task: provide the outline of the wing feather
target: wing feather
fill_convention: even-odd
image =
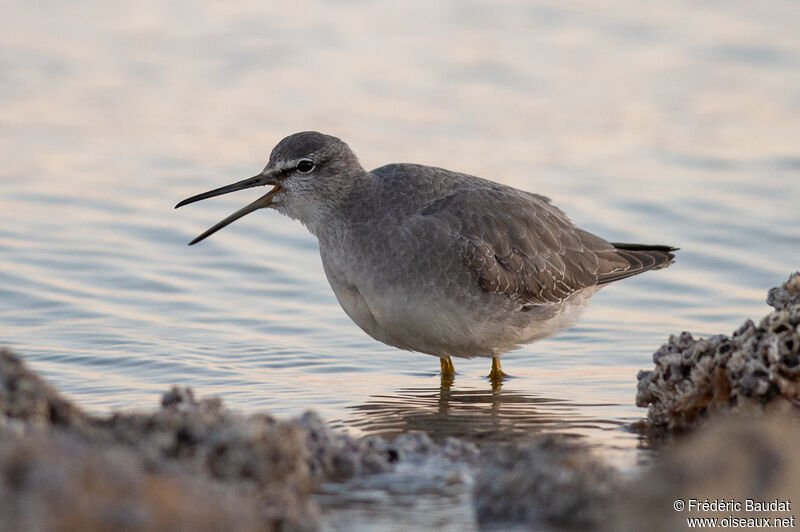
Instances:
[[[542,304],[562,301],[575,292],[598,283],[598,273],[622,268],[628,263],[616,255],[614,246],[602,239],[575,227],[563,212],[553,206],[547,198],[509,188],[491,187],[474,187],[454,191],[446,196],[427,205],[419,214],[434,218],[452,231],[462,245],[465,264],[474,272],[481,287],[490,292],[502,293],[525,304]]]

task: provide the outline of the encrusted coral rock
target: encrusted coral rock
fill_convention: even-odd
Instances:
[[[783,310],[789,307],[800,304],[800,271],[791,274],[789,278],[782,286],[773,288],[769,290],[766,302],[777,310]]]
[[[712,421],[687,437],[672,441],[652,467],[615,494],[611,516],[613,521],[604,525],[603,529],[624,532],[642,531],[665,532],[687,529],[687,518],[715,518],[720,521],[731,516],[741,519],[769,518],[773,527],[779,518],[783,527],[794,528],[795,502],[800,496],[800,456],[797,452],[797,443],[800,439],[800,420],[791,413],[777,412],[772,414],[734,415]],[[791,511],[747,511],[744,502],[748,499],[760,502],[791,501]],[[709,500],[723,503],[715,511],[698,509],[691,500],[703,502]],[[720,528],[731,529],[718,522]],[[677,500],[684,506],[675,507]],[[737,501],[740,507],[731,507]]]
[[[562,437],[551,435],[520,445],[499,447],[490,451],[476,477],[473,491],[478,522],[483,525],[524,524],[534,529],[547,525],[585,530],[599,527],[607,518],[606,509],[619,480],[612,469],[593,457],[587,449]]]
[[[391,456],[384,447],[383,440],[373,438],[355,439],[344,433],[332,430],[326,422],[313,412],[307,412],[295,421],[305,434],[305,445],[308,449],[309,454],[308,458],[312,476],[319,481],[340,481],[360,474],[382,472],[391,469]]]
[[[637,406],[648,406],[648,418],[653,425],[676,429],[690,428],[716,411],[741,410],[798,402],[800,397],[800,272],[793,274],[782,286],[769,291],[768,302],[776,308],[757,325],[748,319],[732,336],[717,335],[707,339],[695,339],[687,332],[671,337],[653,356],[655,370],[641,371],[638,376]]]
[[[148,471],[135,452],[119,447],[110,448],[93,443],[60,429],[50,430],[34,429],[21,434],[0,425],[0,531],[101,531],[124,530],[134,532],[178,531],[207,532],[226,530],[241,532],[269,531],[278,528],[276,520],[270,518],[269,509],[260,498],[231,486],[182,474],[165,475]]]
[[[109,417],[93,417],[62,397],[8,350],[0,350],[0,473],[0,524],[17,523],[12,529],[65,530],[69,529],[100,530],[126,529],[131,530],[311,530],[319,527],[319,512],[310,495],[321,482],[346,479],[356,475],[391,470],[399,454],[382,439],[356,439],[332,429],[313,412],[294,420],[279,420],[264,414],[244,416],[228,412],[219,398],[197,399],[190,389],[175,387],[163,396],[159,411],[143,413],[116,413]],[[108,490],[108,500],[90,490]],[[47,483],[49,477],[60,479],[60,483]],[[181,513],[190,516],[181,522]]]
[[[304,430],[294,421],[279,421],[267,415],[241,416],[227,412],[218,398],[196,400],[188,388],[175,388],[164,396],[161,409],[151,413],[118,413],[108,418],[90,416],[57,393],[10,351],[0,351],[0,498],[0,530],[313,530],[319,527],[318,511],[310,496],[317,480],[311,476],[311,461]],[[20,524],[6,529],[2,526],[9,523]]]
[[[239,485],[243,489],[258,496],[265,511],[264,523],[272,523],[276,528],[285,527],[302,530],[316,528],[317,511],[309,496],[316,483],[310,473],[310,458],[303,430],[290,421],[280,421],[266,415],[242,416],[227,412],[218,398],[196,400],[189,389],[175,388],[162,399],[162,408],[154,413],[118,413],[107,419],[95,421],[102,430],[95,439],[136,451],[149,470],[165,473],[189,473],[231,486]]]
[[[69,426],[82,425],[86,423],[86,415],[78,408],[70,402],[61,397],[55,390],[42,381],[38,375],[28,370],[22,361],[8,350],[0,348],[0,417],[23,420],[26,424],[41,426]]]

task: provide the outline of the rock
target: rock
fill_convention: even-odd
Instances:
[[[770,289],[768,300],[776,309],[756,324],[748,320],[731,336],[717,335],[707,339],[695,339],[688,331],[670,338],[653,356],[655,370],[641,371],[638,376],[637,405],[648,408],[648,417],[652,426],[673,430],[690,428],[718,412],[761,410],[768,408],[788,409],[800,399],[800,272],[794,274],[781,287]]]
[[[549,435],[525,444],[497,447],[487,451],[488,456],[482,456],[483,465],[478,470],[473,491],[478,522],[483,526],[522,523],[531,528],[538,529],[544,525],[582,529],[597,528],[609,518],[606,511],[612,494],[619,481],[616,473],[593,456],[586,448],[563,437]]]
[[[49,487],[45,480],[19,484],[13,474],[4,477],[2,489],[5,504],[0,506],[0,523],[40,523],[41,528],[15,527],[11,529],[70,530],[115,530],[123,527],[132,530],[196,529],[203,530],[313,530],[319,526],[319,510],[310,495],[319,483],[392,468],[389,452],[378,443],[355,439],[333,430],[312,413],[295,420],[278,420],[266,414],[243,416],[228,412],[219,398],[196,399],[191,389],[176,387],[163,396],[161,410],[145,413],[116,413],[108,417],[90,416],[42,381],[13,354],[2,349],[0,356],[0,451],[6,471],[31,471],[35,479],[59,478],[61,482]],[[86,508],[101,488],[122,501],[116,506],[100,497],[98,509]],[[219,513],[219,520],[206,517],[224,501],[229,510]],[[173,521],[184,511],[198,515],[182,524]],[[145,515],[141,520],[125,517],[124,507],[130,509],[130,516]],[[119,517],[126,526],[110,525]]]
[[[393,459],[381,438],[371,438],[355,439],[342,432],[333,430],[316,413],[308,412],[296,420],[297,426],[305,433],[305,444],[308,450],[308,461],[312,476],[319,481],[342,481],[354,476],[391,470]]]
[[[266,415],[241,416],[227,412],[218,398],[195,400],[190,389],[173,388],[162,400],[162,408],[154,413],[135,414],[117,413],[107,419],[96,420],[95,427],[101,427],[94,439],[111,446],[122,445],[141,457],[148,470],[163,473],[192,473],[197,478],[207,478],[256,493],[269,518],[265,522],[292,530],[312,530],[317,526],[318,510],[309,497],[316,485],[309,468],[310,458],[303,430],[291,421],[280,421]]]
[[[62,397],[36,374],[27,369],[21,360],[6,349],[0,348],[0,418],[23,420],[28,425],[73,427],[86,425],[87,416],[77,407]]]
[[[95,444],[62,430],[30,430],[24,435],[0,427],[0,530],[58,531],[164,531],[266,531],[280,529],[283,523],[270,514],[258,497],[230,486],[184,474],[165,475],[149,472],[135,452],[120,447],[110,448]],[[313,528],[314,522],[305,523],[294,521],[289,528],[300,530]]]
[[[800,304],[800,271],[792,273],[789,278],[782,286],[773,288],[768,291],[767,303],[777,310],[784,310],[792,306]]]
[[[614,499],[613,521],[606,525],[609,530],[632,531],[663,531],[686,530],[688,517],[726,518],[730,516],[741,518],[791,518],[797,511],[747,512],[745,506],[747,498],[756,501],[800,501],[800,457],[795,449],[800,437],[800,422],[795,414],[775,413],[767,416],[739,415],[713,421],[695,432],[671,442],[663,451],[663,456],[645,473],[622,489]],[[690,511],[690,499],[716,501],[740,502],[742,507],[738,510],[730,506],[723,511]],[[679,500],[685,505],[682,511],[676,511],[674,505]]]
[[[434,459],[438,459],[453,463],[458,462],[470,464],[475,464],[480,456],[480,451],[474,443],[465,441],[454,437],[447,437],[440,443],[436,443],[426,432],[411,432],[401,434],[385,445],[388,452],[398,460],[416,463],[422,463]]]

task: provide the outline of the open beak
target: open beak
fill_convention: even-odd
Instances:
[[[256,210],[268,207],[272,202],[273,197],[281,190],[281,186],[271,181],[270,177],[260,174],[256,176],[188,198],[178,203],[175,208],[209,198],[248,188],[270,184],[275,185],[268,193],[246,206],[227,217],[191,241],[189,245],[197,243],[238,219]]]

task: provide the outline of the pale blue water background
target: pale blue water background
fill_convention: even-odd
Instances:
[[[171,384],[191,385],[200,395],[221,395],[232,409],[294,415],[310,408],[354,433],[425,430],[483,441],[544,430],[572,433],[624,468],[639,461],[638,436],[622,428],[645,414],[634,406],[637,370],[652,367],[651,354],[672,332],[728,333],[747,318],[766,314],[765,292],[800,266],[800,4],[792,1],[613,2],[486,2],[326,2],[203,4],[186,1],[118,3],[6,2],[0,30],[0,344],[13,348],[62,391],[93,412],[153,407]],[[263,191],[247,191],[173,211],[179,199],[252,175],[262,168],[273,145],[286,134],[312,128],[344,138],[369,168],[407,160],[461,170],[549,196],[580,225],[611,240],[675,245],[682,249],[674,266],[619,283],[597,293],[580,325],[556,338],[531,345],[504,357],[504,369],[514,377],[493,395],[486,379],[488,360],[455,361],[458,374],[450,392],[440,392],[437,358],[390,349],[366,336],[340,311],[322,271],[315,241],[301,225],[272,212],[258,211],[191,249],[186,242]]]

